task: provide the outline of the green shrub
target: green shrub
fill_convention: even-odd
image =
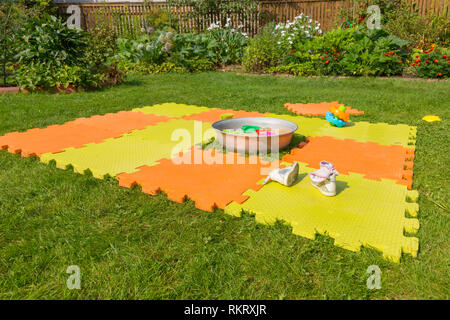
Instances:
[[[338,28],[320,36],[298,43],[293,53],[286,56],[282,64],[306,64],[309,66],[302,69],[302,72],[309,72],[310,75],[318,74],[323,75],[347,75],[354,76],[385,75],[389,76],[399,74],[402,72],[407,53],[404,47],[408,42],[389,34],[383,30],[370,30],[364,27],[355,27],[348,29],[342,29]]]
[[[18,85],[31,90],[35,87],[44,89],[77,88],[85,88],[98,87],[104,84],[115,84],[120,82],[123,75],[108,59],[112,53],[114,38],[104,33],[90,35],[80,30],[68,28],[62,20],[53,16],[45,15],[40,19],[31,19],[24,27],[19,47],[18,62],[19,66],[16,72],[15,78]]]
[[[166,39],[168,35],[173,35],[169,32],[165,33],[161,31],[148,30],[150,31],[142,33],[135,41],[134,39],[122,38],[117,39],[117,55],[118,59],[130,62],[143,62],[151,64],[160,64],[167,60],[169,51],[166,42],[170,42],[170,39]]]
[[[90,33],[89,37],[87,37],[87,45],[85,55],[85,60],[83,64],[91,66],[91,70],[95,72],[104,70],[105,66],[109,66],[111,64],[109,62],[113,56],[115,51],[117,51],[116,38],[115,33],[113,33],[111,29],[104,26],[100,27],[95,27]]]
[[[19,45],[19,50],[18,59],[20,64],[27,64],[31,63],[38,64],[45,64],[49,66],[76,65],[85,58],[87,43],[87,34],[81,30],[68,28],[61,18],[57,18],[53,16],[45,15],[42,19],[37,20],[33,19],[28,22],[24,27],[22,33],[23,35]]]
[[[278,40],[274,34],[272,28],[268,27],[263,28],[262,32],[251,39],[245,51],[242,61],[242,64],[246,72],[261,72],[269,68],[275,67],[280,64],[287,52],[284,51],[280,44],[278,44]]]
[[[356,40],[345,46],[341,59],[336,60],[343,68],[344,75],[361,75],[365,76],[370,75],[376,76],[385,75],[390,76],[400,74],[403,68],[403,61],[407,55],[407,51],[402,49],[408,42],[389,34],[385,31],[381,29],[377,30],[375,29],[371,30],[363,28],[358,30],[354,35]],[[330,67],[331,59],[329,64],[325,66],[325,70]]]
[[[38,88],[43,89],[52,89],[75,87],[99,87],[105,79],[105,75],[93,73],[86,69],[80,66],[58,65],[60,66],[49,66],[45,64],[39,64],[32,62],[30,64],[21,66],[16,72],[15,78],[17,83],[21,88],[25,88],[32,91]]]
[[[184,61],[203,58],[212,61],[213,63],[217,63],[219,59],[217,54],[218,50],[217,42],[213,39],[204,33],[198,34],[187,33],[185,34],[175,34],[173,37],[173,46],[170,51],[171,53],[171,61],[177,64],[184,65]]]
[[[425,39],[429,42],[441,44],[449,43],[449,33],[450,21],[445,15],[441,16],[432,15],[424,16],[418,13],[418,9],[413,7],[408,2],[400,1],[402,2],[386,15],[388,19],[384,27],[390,33],[409,41],[412,48],[420,45],[421,40]]]
[[[415,51],[412,56],[413,61],[412,65],[414,69],[415,74],[419,77],[426,78],[450,78],[450,57],[449,50],[440,49],[436,49],[428,53],[422,52],[418,50]]]
[[[228,65],[241,62],[245,47],[248,43],[248,38],[247,34],[240,31],[239,28],[237,30],[232,28],[223,28],[219,25],[215,25],[208,28],[210,29],[204,33],[214,42],[216,48],[215,53],[216,57],[215,60],[224,65]]]
[[[3,85],[12,84],[14,78],[13,76],[14,66],[17,62],[17,53],[19,52],[20,36],[20,31],[23,25],[29,21],[47,12],[52,11],[52,8],[48,2],[33,0],[0,0],[0,76],[3,81]]]
[[[320,28],[320,23],[311,19],[307,16],[302,13],[295,17],[292,22],[289,21],[285,23],[279,23],[275,26],[274,31],[275,35],[277,38],[280,45],[287,50],[291,49],[295,43],[299,43],[316,36],[322,34],[322,30]]]

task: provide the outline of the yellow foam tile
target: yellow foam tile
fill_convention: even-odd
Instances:
[[[200,113],[207,111],[213,110],[215,109],[210,108],[197,106],[193,105],[180,104],[176,103],[165,103],[161,104],[157,104],[152,106],[146,106],[139,108],[132,109],[133,112],[141,112],[147,114],[152,114],[160,116],[165,116],[175,118],[180,118],[182,117]]]
[[[151,166],[156,165],[158,160],[165,158],[171,158],[172,152],[177,145],[184,139],[184,146],[177,151],[186,151],[196,142],[194,132],[196,128],[204,132],[210,127],[210,123],[204,123],[179,119],[174,119],[140,130],[136,130],[117,139],[108,139],[101,143],[95,144],[89,144],[84,147],[75,149],[70,147],[63,152],[54,154],[48,153],[41,155],[41,161],[47,163],[54,159],[56,166],[63,169],[69,165],[73,166],[75,172],[82,173],[88,169],[92,172],[93,176],[100,179],[107,175],[115,176],[120,173],[132,173],[137,171],[139,167],[144,165]],[[181,136],[171,136],[177,129],[182,133]],[[184,137],[177,140],[171,138]]]
[[[324,119],[299,116],[269,114],[268,117],[272,117],[279,118],[291,121],[298,125],[298,129],[296,133],[309,137],[322,136],[329,136],[338,139],[351,139],[360,142],[375,142],[381,145],[399,145],[408,148],[414,148],[418,128],[402,124],[393,125],[385,123],[372,123],[360,121],[356,122],[350,122],[348,126],[340,128],[332,126]]]
[[[353,251],[359,251],[361,246],[373,248],[383,252],[384,257],[395,262],[399,262],[403,251],[416,257],[418,249],[418,239],[414,237],[405,237],[404,232],[414,232],[418,230],[419,224],[418,219],[406,217],[407,210],[417,215],[418,205],[406,202],[407,197],[413,200],[416,192],[407,190],[406,186],[396,184],[394,180],[385,180],[377,181],[365,179],[360,174],[338,175],[337,188],[338,192],[335,197],[326,197],[311,185],[308,173],[312,171],[307,165],[299,162],[300,168],[299,180],[293,187],[287,187],[275,182],[270,182],[258,191],[249,190],[243,194],[250,197],[244,204],[231,203],[225,209],[225,213],[236,216],[240,216],[242,210],[255,214],[255,218],[258,222],[271,224],[277,220],[284,220],[292,226],[293,233],[314,240],[316,233],[325,234],[335,239],[335,245]]]

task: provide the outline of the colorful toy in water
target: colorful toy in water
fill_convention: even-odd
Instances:
[[[346,112],[346,108],[344,105],[340,105],[338,108],[334,106],[333,106],[329,108],[329,112],[326,113],[325,117],[326,119],[331,125],[339,127],[343,127],[345,126],[347,121],[349,121],[349,113]]]
[[[252,136],[271,136],[279,134],[282,134],[290,130],[288,129],[281,129],[277,130],[269,128],[264,128],[257,126],[248,125],[244,125],[239,129],[226,129],[222,130],[223,132],[233,134]]]

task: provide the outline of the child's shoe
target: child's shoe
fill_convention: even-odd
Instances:
[[[294,164],[288,167],[281,169],[280,168],[273,170],[265,180],[262,184],[266,184],[269,180],[273,180],[287,186],[291,186],[297,179],[299,170],[299,166],[297,162],[294,163]]]
[[[327,196],[336,196],[336,177],[339,173],[334,169],[334,165],[332,163],[325,161],[320,161],[320,169],[310,173],[310,177],[312,185],[318,189],[321,193]]]

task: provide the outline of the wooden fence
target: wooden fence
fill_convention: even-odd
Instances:
[[[171,6],[167,2],[139,3],[123,2],[125,3],[110,3],[104,4],[94,3],[76,3],[81,9],[82,28],[88,31],[97,26],[105,23],[112,27],[115,32],[122,35],[127,34],[132,35],[138,33],[140,29],[146,26],[146,14],[155,10],[168,10],[179,32],[191,32],[205,30],[211,22],[224,21],[226,17],[209,14],[199,17],[191,17],[192,8],[185,6]],[[330,30],[338,21],[338,14],[341,8],[350,8],[354,5],[352,0],[288,0],[286,1],[259,1],[255,11],[249,12],[232,12],[227,15],[232,21],[233,26],[243,25],[243,29],[250,35],[254,35],[266,22],[284,22],[290,20],[302,12],[311,18],[320,22],[324,31]],[[448,0],[405,0],[410,3],[415,3],[415,7],[421,15],[437,14],[449,17]],[[61,14],[65,12],[70,3],[58,4]]]

